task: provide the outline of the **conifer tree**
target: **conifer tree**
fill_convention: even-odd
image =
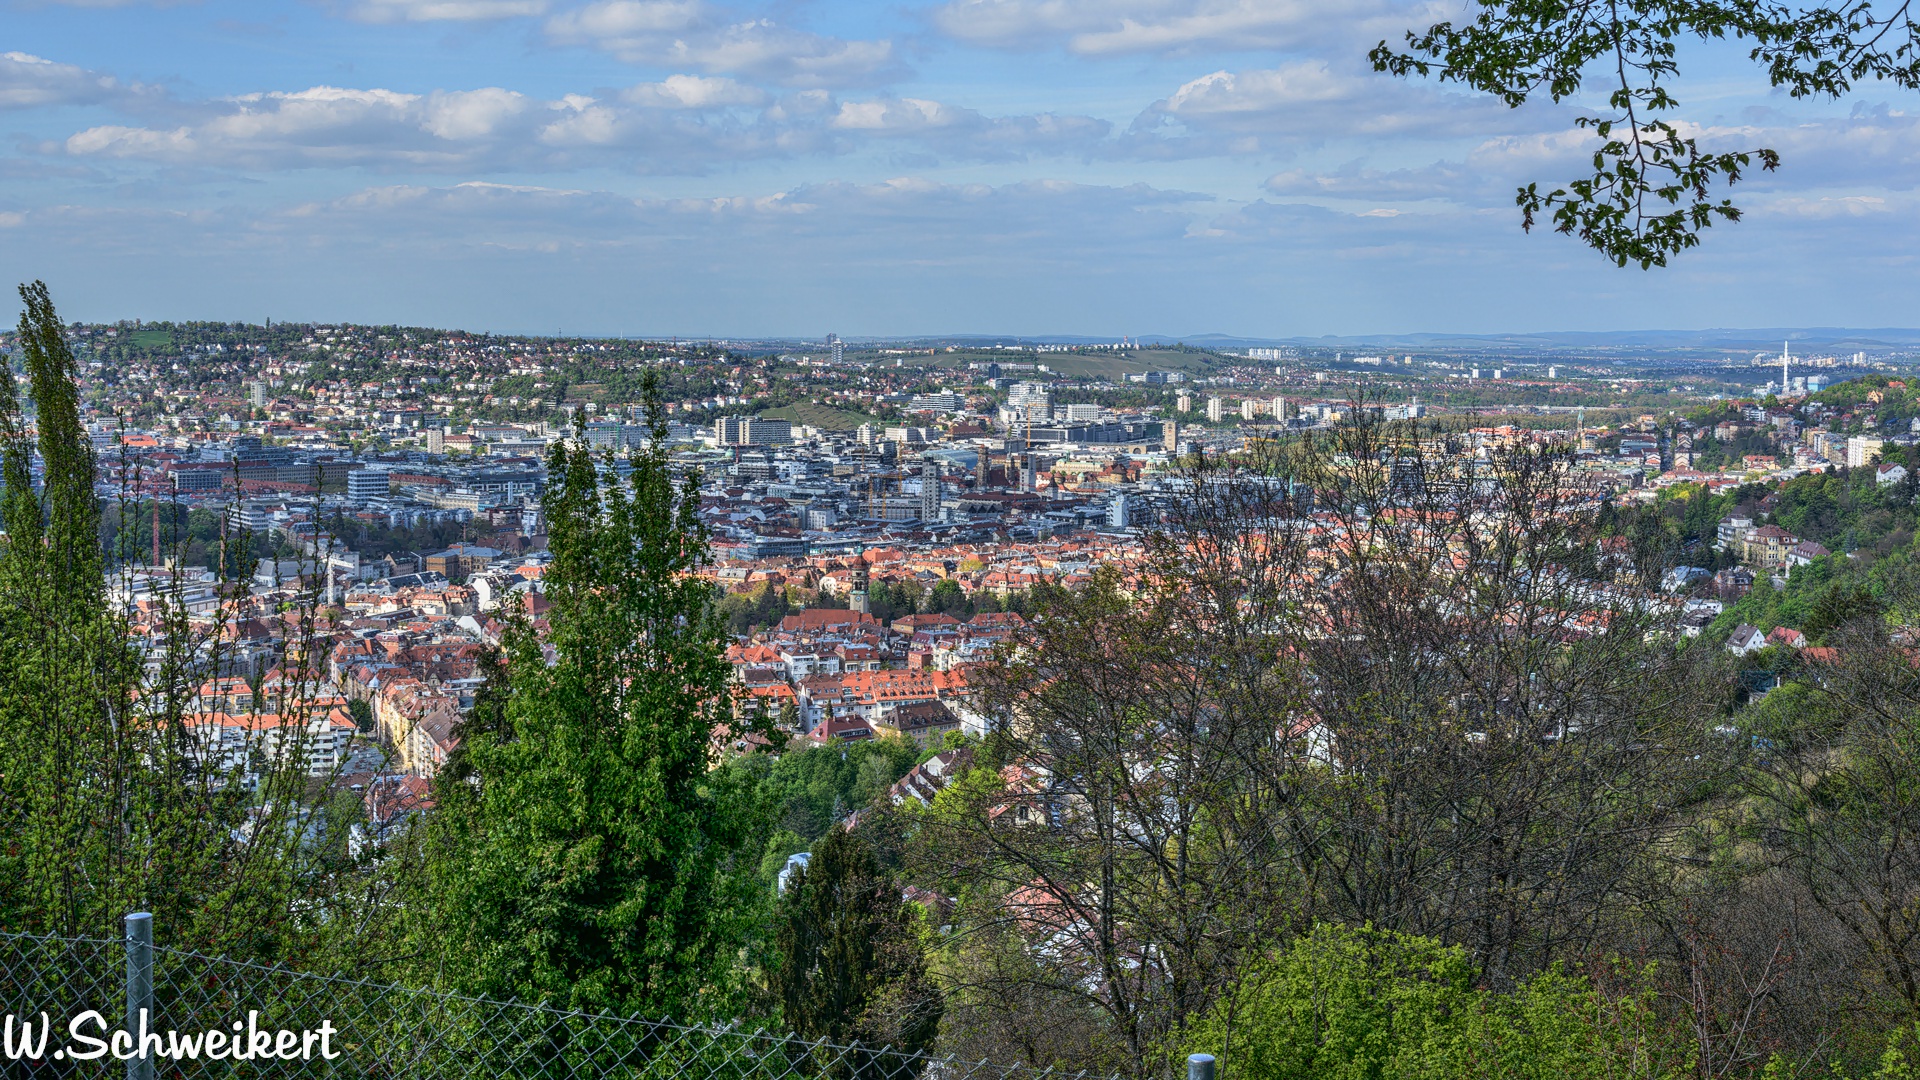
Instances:
[[[510,694],[494,721],[469,727],[462,763],[473,789],[469,808],[436,818],[428,862],[429,920],[418,929],[454,983],[468,990],[653,1015],[694,1016],[721,1009],[760,895],[752,879],[759,810],[751,789],[732,771],[708,771],[711,732],[733,720],[722,626],[708,584],[693,574],[708,555],[695,482],[674,475],[655,375],[643,380],[650,442],[629,454],[630,476],[620,481],[611,453],[595,455],[580,433],[553,446],[545,504],[553,559],[543,579],[549,601],[544,636],[525,618],[516,621],[503,643]]]
[[[778,959],[768,978],[788,1028],[803,1037],[911,1053],[921,1051],[933,1042],[943,1010],[942,997],[929,978],[910,907],[902,900],[898,885],[882,871],[872,846],[858,833],[836,826],[817,844],[808,865],[791,879],[778,917]]]

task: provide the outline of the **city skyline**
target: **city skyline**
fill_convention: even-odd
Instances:
[[[1915,286],[1912,166],[1920,152],[1910,95],[1872,83],[1842,102],[1788,102],[1726,47],[1690,57],[1681,113],[1710,146],[1775,145],[1783,169],[1740,186],[1748,221],[1715,229],[1665,271],[1618,270],[1567,237],[1519,231],[1513,184],[1571,179],[1584,152],[1571,130],[1573,106],[1508,109],[1450,86],[1373,74],[1364,59],[1372,43],[1458,13],[1454,5],[1372,2],[1340,9],[1213,0],[955,0],[907,5],[729,5],[690,0],[347,0],[317,4],[89,2],[13,6],[0,58],[0,262],[17,279],[46,278],[75,317],[400,322],[522,333],[680,336],[1217,333],[1251,338],[1727,326],[1903,326]]]

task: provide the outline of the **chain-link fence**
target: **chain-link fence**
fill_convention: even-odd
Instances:
[[[0,1021],[5,1039],[0,1075],[52,1080],[68,1076],[116,1076],[123,1068],[128,1080],[170,1080],[252,1073],[337,1078],[620,1080],[1011,1080],[1076,1074],[817,1041],[729,1024],[701,1026],[500,1001],[315,974],[154,946],[149,918],[131,916],[126,940],[0,934]]]

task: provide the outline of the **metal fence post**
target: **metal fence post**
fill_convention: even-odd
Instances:
[[[1212,1055],[1196,1053],[1188,1056],[1188,1080],[1215,1080],[1215,1059]]]
[[[138,912],[125,915],[126,977],[126,1016],[124,1027],[135,1041],[135,1055],[126,1061],[126,1080],[154,1080],[154,1059],[145,1053],[139,1043],[142,1032],[142,1012],[146,1013],[148,1030],[154,1029],[153,1006],[153,940],[152,917],[150,913]]]

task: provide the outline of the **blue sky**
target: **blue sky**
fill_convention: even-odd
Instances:
[[[1751,215],[1662,271],[1619,270],[1563,236],[1521,233],[1510,199],[1516,182],[1572,178],[1588,152],[1569,105],[1510,109],[1454,88],[1372,74],[1363,57],[1374,41],[1468,11],[1464,3],[1411,0],[783,0],[199,0],[0,0],[0,277],[46,279],[70,318],[216,318],[390,321],[520,332],[843,336],[933,333],[1290,335],[1784,325],[1920,326],[1919,99],[1880,85],[1840,102],[1788,102],[1726,47],[1688,51],[1682,117],[1710,146],[1776,146],[1784,168],[1738,190]]]

